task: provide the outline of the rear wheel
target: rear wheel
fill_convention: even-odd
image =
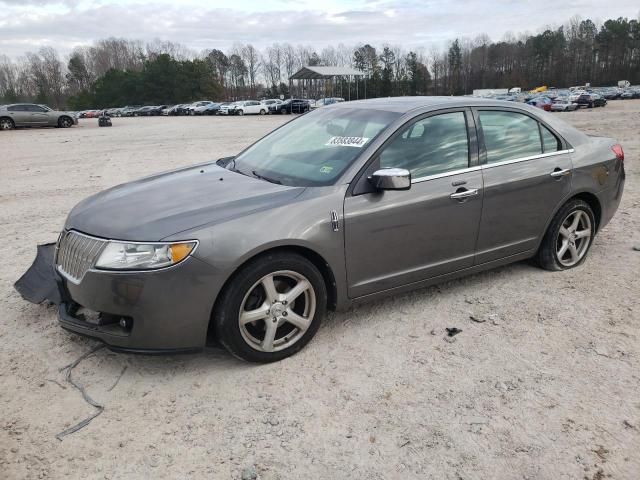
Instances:
[[[302,256],[294,253],[272,253],[259,258],[246,265],[237,273],[222,293],[214,313],[216,334],[221,343],[236,357],[253,362],[271,362],[285,358],[297,352],[307,344],[317,331],[326,312],[327,298],[326,288],[322,275],[314,265]]]
[[[260,115],[265,115],[266,113],[267,112],[263,109],[260,110]]]
[[[537,256],[538,264],[543,268],[554,271],[569,269],[580,265],[585,259],[595,235],[595,218],[591,207],[585,202],[581,200],[571,200],[557,212],[544,237]]]
[[[15,124],[11,118],[5,118],[0,118],[0,130],[10,130],[15,128]]]

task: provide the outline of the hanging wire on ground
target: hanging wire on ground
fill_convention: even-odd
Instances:
[[[126,371],[128,367],[126,364],[122,369],[120,374],[117,378],[114,383],[107,391],[109,392],[113,390],[117,385],[122,377]]]
[[[97,351],[105,347],[105,344],[100,344],[82,355],[73,362],[63,367],[59,371],[61,372],[67,370],[65,380],[80,391],[85,401],[98,410],[95,413],[73,426],[57,434],[56,438],[61,441],[64,437],[77,431],[87,426],[90,422],[104,411],[104,406],[93,400],[87,393],[84,387],[73,380],[71,376],[72,370],[83,360],[92,355]]]

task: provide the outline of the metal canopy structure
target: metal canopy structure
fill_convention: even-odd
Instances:
[[[288,78],[291,80],[307,80],[330,79],[341,76],[347,77],[350,76],[364,76],[364,73],[350,67],[328,66],[304,66],[290,77]]]
[[[355,81],[356,87],[356,98],[358,98],[358,77],[363,77],[366,75],[361,71],[350,67],[330,66],[305,66],[289,77],[290,91],[292,90],[294,80],[297,81],[297,85],[300,96],[308,98],[314,98],[320,96],[326,97],[340,95],[342,98],[344,80],[346,79],[347,100],[351,100],[351,87],[352,77]]]

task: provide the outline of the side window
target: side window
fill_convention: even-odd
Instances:
[[[381,168],[392,167],[408,169],[414,179],[461,169],[467,168],[469,164],[469,146],[465,112],[453,112],[427,117],[410,125],[385,148],[380,155],[380,164]]]
[[[487,155],[487,164],[511,160],[531,156],[542,154],[542,145],[537,121],[526,115],[514,112],[496,111],[480,111],[480,121],[482,128]]]
[[[37,112],[41,113],[46,111],[45,109],[37,105],[29,105],[28,107],[28,111],[33,112]]]
[[[28,111],[28,110],[25,105],[13,105],[15,106],[8,107],[7,110],[10,111]]]
[[[540,126],[542,137],[543,149],[544,153],[548,153],[558,151],[562,149],[562,145],[559,139],[547,128],[544,125],[540,124]]]

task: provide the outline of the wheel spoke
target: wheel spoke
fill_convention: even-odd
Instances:
[[[575,232],[577,230],[578,226],[583,214],[581,210],[577,210],[574,215],[574,218],[572,223],[568,230],[571,232]]]
[[[269,305],[265,303],[257,309],[247,311],[243,311],[240,316],[240,321],[241,325],[245,325],[248,323],[263,319],[267,317],[269,312]]]
[[[273,275],[269,275],[264,278],[261,283],[265,291],[266,296],[267,300],[271,303],[278,301],[278,293],[275,286],[274,279]]]
[[[559,232],[561,236],[562,235],[563,238],[568,239],[570,235],[570,232],[563,226],[562,225]]]
[[[571,244],[568,246],[571,257],[571,260],[574,262],[578,261],[579,257],[578,252],[575,245]]]
[[[287,316],[283,318],[286,322],[290,323],[302,331],[306,331],[310,324],[311,320],[295,313],[294,311],[289,311]]]
[[[265,324],[266,326],[265,335],[261,343],[261,348],[265,351],[269,352],[273,351],[273,346],[276,333],[277,329],[277,324],[268,320]]]
[[[562,259],[566,252],[569,247],[569,241],[567,240],[563,241],[563,242],[561,247],[557,254],[559,259],[562,260]]]
[[[305,280],[300,280],[291,290],[285,293],[286,301],[290,304],[294,302],[296,298],[297,298],[309,288],[310,288],[310,283]]]
[[[577,239],[581,238],[590,237],[591,235],[591,230],[592,229],[588,228],[587,229],[575,232],[575,236]]]

